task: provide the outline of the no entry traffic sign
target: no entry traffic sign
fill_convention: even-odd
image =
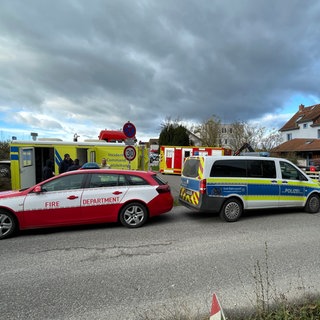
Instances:
[[[126,160],[131,161],[135,159],[136,155],[136,149],[132,146],[126,146],[124,150],[124,156]]]

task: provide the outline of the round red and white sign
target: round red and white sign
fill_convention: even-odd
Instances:
[[[125,146],[124,152],[124,156],[126,160],[131,161],[135,159],[136,155],[136,149],[132,146],[127,146],[126,148]]]

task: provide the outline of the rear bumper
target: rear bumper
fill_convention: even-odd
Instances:
[[[221,209],[225,200],[225,198],[221,197],[215,197],[204,195],[202,195],[199,199],[199,201],[197,205],[191,203],[179,197],[179,203],[184,206],[192,210],[195,210],[201,212],[206,212],[215,213],[220,212]]]

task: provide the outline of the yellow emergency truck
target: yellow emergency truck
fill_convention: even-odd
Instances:
[[[90,140],[82,142],[66,142],[59,139],[39,139],[35,141],[24,141],[12,140],[10,143],[11,179],[12,189],[20,189],[29,187],[43,180],[42,173],[46,160],[51,159],[54,163],[54,171],[56,175],[59,174],[59,166],[64,157],[64,154],[68,153],[72,159],[79,159],[80,165],[89,162],[95,162],[100,164],[102,158],[106,158],[109,166],[114,169],[148,170],[149,159],[148,154],[148,149],[143,145],[135,145],[136,155],[134,159],[129,162],[124,155],[124,151],[126,147],[125,143],[109,143],[103,140]]]

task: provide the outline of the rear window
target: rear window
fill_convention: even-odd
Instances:
[[[158,185],[165,185],[168,183],[162,179],[159,175],[155,174],[153,175],[152,176],[152,177],[156,182]]]
[[[183,176],[188,177],[194,178],[198,177],[198,172],[200,164],[200,160],[198,159],[187,159],[184,164],[182,174]]]
[[[131,175],[127,175],[126,178],[129,183],[129,185],[149,185],[149,184],[146,180],[139,176]]]
[[[240,159],[238,160],[219,160],[215,161],[212,167],[210,174],[211,177],[234,177],[257,178],[276,178],[276,171],[275,164],[273,160],[248,160]]]

